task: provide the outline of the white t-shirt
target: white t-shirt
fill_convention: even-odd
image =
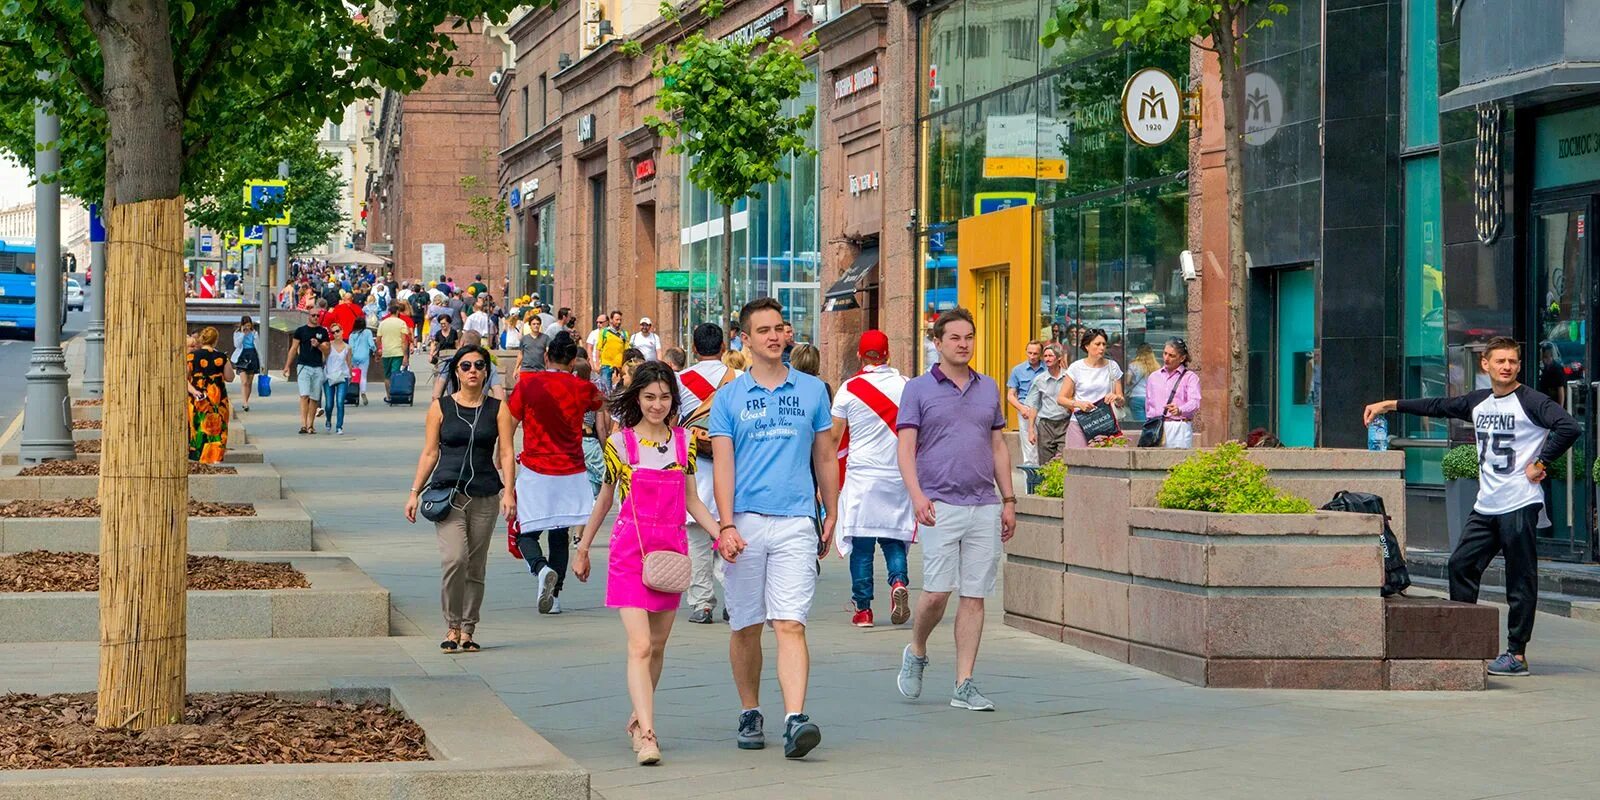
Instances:
[[[1074,398],[1081,402],[1093,403],[1104,399],[1110,394],[1113,387],[1123,376],[1123,371],[1115,362],[1107,359],[1101,367],[1096,368],[1090,367],[1085,359],[1079,359],[1071,364],[1065,371],[1075,384]]]
[[[465,321],[464,330],[477,332],[488,342],[493,332],[494,325],[492,319],[488,313],[479,311],[471,314]]]
[[[859,469],[877,472],[892,472],[898,478],[897,434],[886,425],[881,416],[851,391],[852,384],[858,381],[867,381],[898,407],[907,379],[891,366],[883,365],[866,368],[865,373],[845,381],[836,392],[832,407],[832,416],[846,421],[850,436],[846,471]]]
[[[630,338],[630,346],[639,350],[647,362],[657,360],[660,348],[660,336],[655,333],[645,334],[641,332],[635,332]]]
[[[701,399],[683,383],[681,376],[692,371],[704,379],[713,387],[717,387],[722,381],[729,368],[718,359],[697,362],[678,374],[680,378],[679,384],[680,392],[680,420],[686,420],[701,404]],[[733,377],[737,377],[742,373],[735,371]]]
[[[586,339],[586,344],[591,353],[592,353],[598,344],[600,334],[602,329],[598,328],[590,332]]]

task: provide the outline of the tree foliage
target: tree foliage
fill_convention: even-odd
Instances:
[[[1052,48],[1059,40],[1070,39],[1096,24],[1104,31],[1114,34],[1113,43],[1135,45],[1185,43],[1216,52],[1220,41],[1247,37],[1251,31],[1273,26],[1272,15],[1284,15],[1289,10],[1283,0],[1150,0],[1144,3],[1134,3],[1125,16],[1117,14],[1125,5],[1124,0],[1061,0],[1042,28],[1041,43]]]
[[[475,64],[457,62],[450,30],[482,17],[500,23],[519,3],[508,0],[417,0],[380,6],[371,0],[183,0],[171,3],[171,53],[177,73],[182,129],[182,185],[185,196],[198,197],[226,170],[238,171],[273,137],[303,125],[342,117],[345,106],[388,89],[403,92],[419,89],[430,76],[453,70],[470,75]],[[88,21],[108,0],[0,0],[0,149],[14,154],[23,166],[33,167],[32,100],[52,101],[61,121],[62,170],[56,177],[66,193],[92,203],[105,197],[107,124],[101,49]]]
[[[232,235],[242,226],[254,225],[279,215],[280,209],[270,205],[254,210],[243,202],[242,189],[246,181],[277,178],[279,161],[289,161],[288,185],[284,202],[297,233],[296,243],[289,246],[292,254],[308,252],[328,241],[349,219],[341,205],[345,181],[336,170],[342,165],[338,156],[322,151],[317,144],[318,127],[307,124],[265,138],[260,147],[240,154],[238,159],[219,166],[214,175],[196,183],[197,194],[191,196],[187,205],[188,218],[199,226]]]
[[[506,222],[509,210],[508,202],[476,175],[461,176],[459,183],[463,191],[467,193],[468,207],[465,220],[456,223],[456,229],[472,241],[474,249],[485,256],[487,262],[492,262],[493,255],[503,255],[511,252],[506,234]]]

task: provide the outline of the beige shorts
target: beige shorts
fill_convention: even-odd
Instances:
[[[935,500],[934,508],[937,525],[918,527],[917,542],[921,545],[923,556],[922,589],[928,592],[958,592],[961,597],[986,598],[994,592],[1002,549],[1000,520],[1002,505],[958,506]]]

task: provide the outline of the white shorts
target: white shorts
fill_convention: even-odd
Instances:
[[[922,587],[924,591],[940,593],[958,592],[961,597],[984,598],[993,594],[1002,551],[1000,518],[1002,508],[1000,504],[973,506],[958,506],[935,500],[934,508],[937,525],[919,527],[917,541],[921,544],[923,555]]]
[[[724,588],[731,629],[738,630],[774,620],[789,620],[805,624],[814,595],[817,578],[818,536],[811,517],[784,517],[738,512],[733,520],[747,548],[725,567]]]

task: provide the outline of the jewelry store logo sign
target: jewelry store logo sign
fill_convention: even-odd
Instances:
[[[1128,135],[1141,146],[1154,147],[1166,143],[1175,135],[1182,119],[1182,95],[1174,78],[1167,72],[1158,68],[1144,68],[1133,74],[1125,84],[1121,100],[1122,120]]]

